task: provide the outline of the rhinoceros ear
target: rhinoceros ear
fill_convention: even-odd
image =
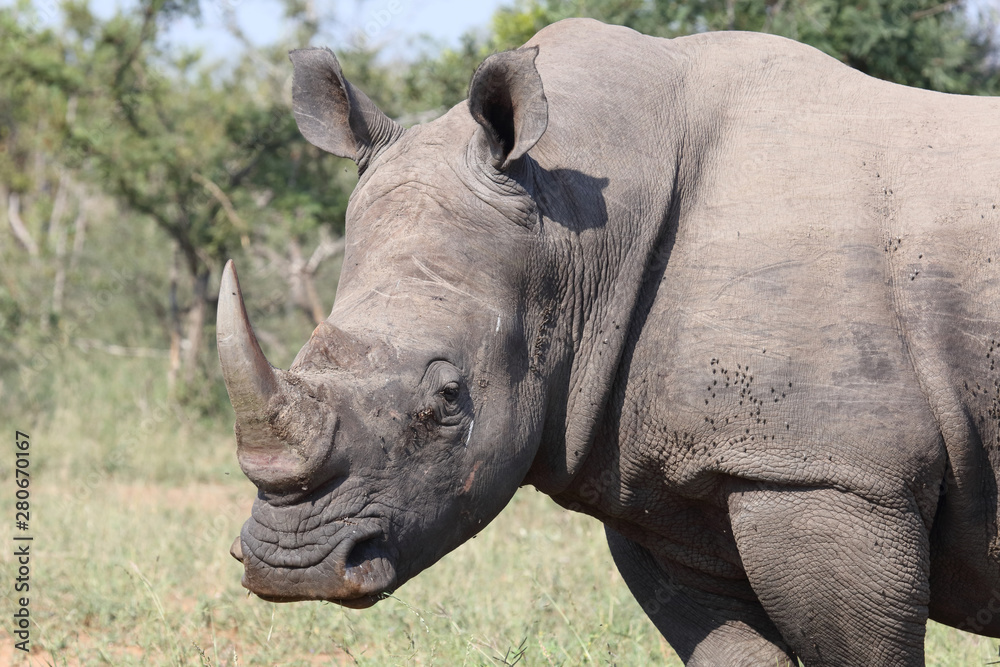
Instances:
[[[497,167],[504,169],[527,153],[541,137],[547,127],[548,115],[547,102],[540,77],[534,63],[538,50],[537,46],[494,54],[485,60],[476,71],[471,81],[468,104],[472,116],[484,129],[492,157]]]
[[[301,133],[310,143],[337,156],[353,159],[362,171],[374,156],[398,139],[404,129],[385,115],[365,94],[350,84],[344,77],[338,61],[332,52],[325,48],[312,48],[291,51],[289,55],[294,67],[293,90],[293,112]]]

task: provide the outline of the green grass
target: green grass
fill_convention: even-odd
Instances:
[[[479,536],[372,608],[359,612],[324,603],[269,604],[246,594],[239,584],[241,567],[227,552],[247,515],[255,491],[237,467],[229,420],[197,421],[170,407],[158,382],[159,361],[94,358],[69,360],[51,385],[57,410],[28,424],[9,424],[32,433],[32,451],[32,665],[460,665],[599,665],[681,664],[638,607],[612,564],[599,523],[565,511],[534,490],[522,490],[500,517]],[[962,633],[931,623],[926,640],[928,665],[984,665],[997,657],[998,641]],[[13,649],[9,622],[14,605],[14,592],[6,582],[0,592],[0,665],[28,663]],[[0,580],[10,583],[15,566],[10,547],[0,549]],[[0,464],[0,494],[13,494],[10,468]],[[12,545],[11,520],[0,521],[0,544]]]
[[[324,603],[270,604],[247,595],[239,585],[241,566],[228,555],[228,548],[247,513],[254,489],[238,479],[232,483],[178,487],[108,481],[84,496],[67,500],[64,486],[39,482],[35,489],[32,589],[33,643],[54,665],[202,665],[435,664],[502,665],[523,654],[522,664],[680,664],[641,613],[612,565],[597,522],[561,511],[533,490],[520,493],[505,514],[477,538],[370,610],[355,611]],[[3,615],[8,618],[13,601],[5,591]],[[4,571],[14,567],[9,554],[3,554]],[[10,545],[10,530],[4,530],[0,539]]]

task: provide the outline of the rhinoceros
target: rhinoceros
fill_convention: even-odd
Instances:
[[[244,566],[243,586],[267,601],[322,599],[353,607],[370,606],[484,528],[522,485],[533,485],[561,505],[603,521],[614,562],[645,612],[685,662],[692,665],[915,665],[922,664],[926,619],[1000,637],[1000,536],[997,523],[1000,412],[1000,101],[915,90],[868,77],[807,46],[772,36],[728,32],[664,40],[587,20],[568,20],[543,29],[522,48],[489,56],[472,77],[468,100],[428,124],[403,129],[347,80],[329,49],[294,50],[293,112],[303,136],[321,149],[356,161],[360,175],[347,212],[345,258],[332,311],[285,372],[269,365],[254,336],[232,264],[224,270],[219,302],[218,349],[235,414],[238,462],[260,492],[232,552]]]

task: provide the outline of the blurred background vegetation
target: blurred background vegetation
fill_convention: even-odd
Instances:
[[[864,73],[903,84],[962,94],[1000,94],[997,15],[987,2],[922,0],[521,0],[499,7],[488,24],[465,34],[458,45],[424,48],[406,56],[385,57],[376,43],[360,38],[345,44],[329,43],[327,30],[338,15],[319,16],[309,0],[282,0],[287,30],[283,39],[263,47],[250,41],[233,18],[237,7],[220,1],[230,35],[242,47],[220,64],[195,48],[174,46],[163,37],[174,22],[200,15],[198,0],[139,0],[103,19],[83,0],[69,0],[43,11],[23,0],[0,5],[0,422],[29,433],[45,447],[33,462],[33,474],[53,485],[48,500],[53,534],[64,535],[60,553],[72,560],[89,550],[72,542],[77,522],[92,525],[94,506],[121,513],[119,540],[151,528],[161,535],[189,517],[175,507],[169,523],[130,526],[131,485],[165,489],[194,484],[247,484],[235,463],[231,413],[214,350],[215,309],[221,268],[227,258],[236,258],[255,328],[272,363],[285,368],[332,306],[343,247],[344,211],[357,174],[353,164],[318,151],[299,136],[290,111],[290,48],[328,44],[336,50],[348,78],[403,124],[423,123],[463,100],[471,74],[486,54],[518,46],[547,24],[569,16],[587,16],[667,37],[712,30],[750,30],[776,33],[809,43]],[[132,616],[158,616],[164,627],[147,637],[167,664],[222,664],[225,659],[178,645],[182,624],[171,625],[139,550],[122,557],[131,563],[123,584],[151,594]],[[614,662],[615,650],[604,636],[581,636],[542,580],[550,574],[532,572],[541,602],[565,621],[565,644],[541,648],[549,663]],[[94,624],[113,625],[114,594],[95,592],[106,579],[80,578],[60,563],[46,575],[62,606],[92,600]],[[514,629],[508,641],[457,645],[471,662],[507,663],[517,657],[520,637]],[[240,510],[225,511],[209,532],[221,542],[186,544],[224,553],[239,527]],[[621,635],[648,642],[660,662],[669,654],[634,607]],[[140,655],[94,650],[108,664],[142,663]],[[396,609],[418,635],[429,628],[406,604]],[[49,635],[52,650],[70,645],[72,631],[66,627]],[[237,565],[219,561],[220,575],[237,590]],[[186,551],[172,560],[177,578],[197,555]],[[267,626],[264,605],[242,620]],[[213,606],[192,588],[183,613],[193,604]],[[535,500],[524,500],[525,522],[537,519]],[[336,649],[336,662],[356,660],[347,646]],[[253,489],[227,485],[222,496],[235,489],[249,500]],[[451,616],[442,625],[463,636]],[[553,524],[580,533],[584,524]],[[600,530],[590,527],[592,542],[600,545]],[[10,466],[2,463],[0,478],[9,479]],[[630,599],[618,579],[617,595]]]

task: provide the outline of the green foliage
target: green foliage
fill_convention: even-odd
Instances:
[[[218,82],[209,70],[195,70],[189,53],[176,58],[156,45],[155,22],[183,9],[181,4],[169,4],[167,14],[155,15],[150,7],[142,17],[117,16],[106,24],[80,21],[93,26],[89,34],[81,34],[70,44],[79,59],[92,68],[81,107],[81,120],[67,137],[87,171],[130,208],[152,217],[178,244],[192,274],[215,270],[255,230],[246,219],[274,221],[292,213],[303,234],[325,221],[314,210],[328,208],[333,215],[343,212],[344,192],[328,190],[332,163],[306,144],[296,131],[287,102],[279,90],[263,105],[240,79]],[[310,200],[312,211],[303,224],[300,213],[303,198]],[[254,204],[264,199],[266,208]]]
[[[0,34],[5,35],[0,41],[0,148],[0,181],[13,191],[22,193],[40,185],[34,181],[40,174],[31,167],[30,160],[33,149],[41,145],[47,148],[57,146],[59,132],[63,130],[67,99],[66,92],[76,90],[83,82],[78,72],[65,66],[60,55],[58,37],[50,30],[38,31],[26,29],[19,20],[15,10],[4,8],[0,10]]]
[[[27,4],[0,9],[0,180],[0,215],[7,210],[9,197],[17,197],[26,245],[0,244],[0,264],[6,268],[0,294],[0,386],[11,387],[33,412],[53,406],[17,376],[26,359],[48,344],[61,351],[85,335],[112,345],[161,352],[174,346],[170,373],[177,386],[173,397],[198,412],[222,410],[214,351],[207,344],[214,301],[214,282],[228,257],[265,266],[283,262],[284,270],[267,270],[270,282],[287,290],[297,253],[310,251],[322,234],[341,235],[347,199],[355,181],[353,164],[326,154],[307,143],[298,132],[291,112],[287,45],[237,53],[232,68],[223,71],[203,62],[199,54],[167,48],[157,37],[171,20],[198,12],[194,0],[148,0],[105,21],[94,16],[84,1],[67,2],[61,28],[43,28]],[[93,322],[80,314],[79,299],[104,293],[107,273],[131,265],[135,295],[114,300],[128,315],[103,322],[102,330],[85,332]],[[289,4],[300,46],[319,29]],[[264,331],[295,315],[294,309],[271,309]],[[335,276],[321,296],[331,301]],[[130,244],[140,229],[144,246]],[[67,224],[75,214],[79,224],[67,231]],[[85,241],[81,219],[89,219]],[[120,330],[114,322],[132,322]]]
[[[517,48],[545,26],[565,18],[576,17],[594,18],[610,24],[625,25],[648,34],[663,36],[673,36],[679,33],[668,28],[669,22],[660,23],[665,17],[661,15],[665,10],[674,15],[670,20],[676,23],[677,17],[686,15],[705,2],[673,3],[647,2],[643,0],[518,0],[513,6],[499,8],[491,21],[497,50]]]
[[[483,59],[495,50],[491,40],[482,40],[473,33],[468,33],[461,39],[461,44],[458,49],[446,48],[432,54],[424,54],[407,69],[404,79],[405,90],[407,100],[426,109],[434,109],[447,110],[467,97],[468,86],[476,68]]]

